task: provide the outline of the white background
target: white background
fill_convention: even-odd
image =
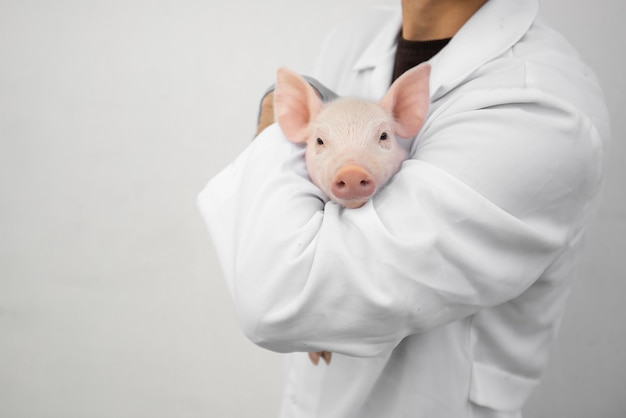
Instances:
[[[399,0],[238,1],[156,0],[0,0],[0,418],[261,417],[275,417],[280,393],[280,356],[253,346],[241,334],[217,261],[194,202],[206,181],[235,157],[252,140],[259,97],[273,79],[276,66],[285,65],[307,74],[329,28],[356,11],[375,3],[396,4]],[[624,2],[617,0],[542,0],[547,18],[572,41],[601,79],[611,111],[614,137],[603,204],[591,233],[560,336],[544,380],[525,409],[526,417],[626,417],[626,330],[625,285],[626,203],[621,183],[626,167],[623,138],[625,134]]]

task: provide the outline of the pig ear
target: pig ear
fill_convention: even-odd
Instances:
[[[425,120],[429,105],[429,81],[431,68],[429,64],[423,63],[409,70],[399,77],[391,86],[387,93],[380,102],[381,107],[392,114],[396,122],[395,134],[400,137],[405,138],[412,138],[419,132]]]
[[[310,122],[319,112],[322,106],[322,102],[315,90],[298,74],[286,68],[279,68],[277,72],[277,78],[276,87],[274,93],[274,106],[275,118],[283,132],[290,141],[297,143],[301,143],[307,141],[307,129]]]

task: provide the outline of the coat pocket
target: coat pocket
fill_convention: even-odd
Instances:
[[[475,362],[472,369],[472,376],[470,392],[470,401],[478,405],[498,411],[507,412],[519,412],[530,395],[533,389],[538,384],[538,379],[532,379],[512,374],[501,369]]]

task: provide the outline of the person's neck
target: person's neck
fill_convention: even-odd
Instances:
[[[407,40],[418,41],[434,40],[439,39],[452,38],[456,33],[487,0],[402,0],[402,13],[403,17],[402,30],[402,37]]]

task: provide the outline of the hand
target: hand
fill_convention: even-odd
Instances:
[[[324,351],[320,351],[322,352],[311,352],[309,353],[309,357],[312,362],[314,365],[318,365],[320,358],[323,358],[326,364],[330,364],[332,353],[330,352]]]
[[[275,122],[274,113],[274,95],[273,91],[264,96],[262,100],[256,135],[260,134],[263,130]]]

